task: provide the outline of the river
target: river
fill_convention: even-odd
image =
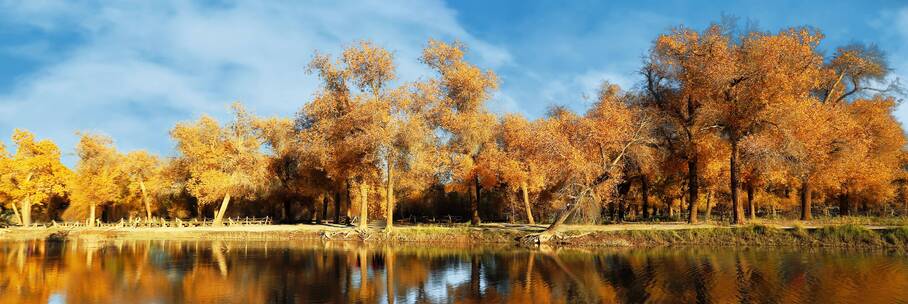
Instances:
[[[420,303],[647,303],[724,303],[747,302],[794,303],[908,303],[908,256],[903,252],[888,250],[831,250],[788,248],[704,248],[700,247],[592,249],[545,248],[530,250],[508,246],[482,247],[405,245],[389,246],[345,242],[211,241],[0,241],[0,303]]]

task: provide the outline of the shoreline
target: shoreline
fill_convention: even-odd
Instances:
[[[96,228],[83,227],[75,228],[52,227],[44,228],[0,228],[0,241],[34,240],[38,239],[53,240],[181,240],[282,241],[347,241],[373,243],[438,245],[443,244],[474,245],[491,244],[521,246],[529,246],[523,240],[544,230],[545,225],[484,224],[478,227],[462,226],[396,226],[390,234],[381,229],[358,230],[348,226],[327,224],[315,225],[266,225],[222,227],[144,228],[120,227]],[[908,248],[908,226],[852,225],[786,226],[770,225],[720,226],[705,224],[696,225],[680,224],[620,224],[595,226],[579,225],[566,225],[557,233],[544,241],[542,245],[583,248],[596,247],[637,247],[683,245],[740,246],[777,247]]]

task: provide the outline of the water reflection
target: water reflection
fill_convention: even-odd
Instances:
[[[392,247],[344,243],[180,241],[49,242],[41,241],[0,242],[0,303],[332,303],[354,302],[371,303],[505,302],[567,303],[588,302],[653,302],[718,303],[741,302],[823,303],[838,302],[889,303],[908,301],[908,259],[901,253],[878,251],[830,251],[727,249],[620,249],[604,250],[544,249],[531,251],[511,248],[425,248],[413,245]]]

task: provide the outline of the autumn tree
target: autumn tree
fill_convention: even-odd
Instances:
[[[709,159],[701,159],[701,143],[710,131],[707,127],[707,120],[702,113],[704,105],[709,102],[711,81],[726,67],[716,63],[727,59],[730,45],[729,37],[725,35],[721,26],[713,25],[702,32],[698,32],[685,28],[677,28],[666,34],[660,35],[655,41],[643,69],[646,90],[648,97],[644,99],[646,105],[656,109],[658,120],[655,124],[658,129],[655,133],[658,137],[663,147],[672,153],[673,157],[686,161],[689,210],[688,223],[698,223],[697,214],[699,198],[699,165]]]
[[[391,122],[392,108],[390,97],[386,91],[387,83],[395,78],[393,56],[389,51],[367,42],[360,42],[358,45],[345,49],[342,56],[342,60],[352,83],[364,94],[355,96],[358,106],[351,117],[356,120],[358,130],[352,133],[357,135],[346,138],[352,153],[359,155],[359,163],[355,168],[355,175],[360,187],[360,217],[359,228],[366,228],[368,216],[368,201],[370,186],[379,175],[381,163],[386,163],[385,168],[389,170],[386,175],[386,186],[389,192],[389,203],[393,198],[393,171],[391,167],[393,150],[390,144],[390,139],[394,133],[395,125]]]
[[[755,199],[758,192],[765,188],[770,184],[775,183],[784,182],[787,176],[782,168],[781,162],[775,154],[773,148],[779,147],[778,137],[772,136],[765,136],[768,134],[759,134],[749,137],[741,142],[740,155],[740,180],[745,191],[746,195],[746,202],[744,205],[746,219],[752,220],[756,218],[757,210],[755,203]]]
[[[629,147],[621,160],[622,174],[623,178],[616,188],[616,193],[613,206],[617,209],[613,213],[613,219],[617,222],[623,222],[631,206],[628,196],[634,183],[640,184],[640,193],[642,200],[641,204],[645,206],[648,205],[649,185],[649,176],[652,175],[657,165],[655,162],[658,155],[654,150],[651,144],[636,144]]]
[[[811,219],[812,194],[816,188],[821,189],[840,177],[841,170],[840,165],[847,154],[843,152],[853,147],[854,141],[848,139],[848,134],[853,134],[854,125],[843,114],[840,107],[821,103],[813,98],[807,98],[788,107],[782,127],[778,129],[780,137],[765,136],[755,137],[748,149],[753,154],[761,153],[778,155],[774,158],[784,161],[782,165],[788,173],[800,183],[799,198],[802,221]],[[812,124],[811,128],[803,128],[804,124]]]
[[[738,197],[740,165],[738,161],[740,143],[748,137],[775,126],[779,116],[785,114],[789,104],[800,102],[809,96],[817,87],[821,78],[823,59],[815,50],[823,35],[805,28],[793,28],[781,31],[777,34],[758,32],[747,33],[738,39],[720,56],[716,56],[712,63],[718,67],[708,82],[711,86],[705,115],[712,129],[718,130],[731,148],[729,161],[731,198],[734,212],[733,222],[739,224],[744,222],[744,215]]]
[[[540,137],[546,137],[551,135],[546,134],[543,121],[530,121],[519,115],[511,114],[503,117],[498,128],[498,134],[501,156],[497,163],[500,179],[506,183],[511,191],[519,191],[521,201],[525,210],[527,220],[530,225],[535,224],[530,198],[530,193],[542,190],[546,184],[546,159],[543,159],[546,140],[535,140]]]
[[[119,164],[122,172],[122,187],[125,193],[123,198],[128,202],[132,202],[139,201],[144,208],[146,219],[151,219],[152,215],[152,200],[154,197],[165,184],[162,175],[163,166],[159,158],[143,150],[128,153],[122,157]]]
[[[169,157],[162,164],[160,171],[161,186],[157,191],[157,197],[159,200],[160,206],[165,208],[167,215],[171,218],[185,219],[191,216],[198,218],[204,217],[202,207],[189,191],[187,186],[192,179],[192,176],[188,165],[189,161],[185,158],[179,157]]]
[[[552,139],[560,143],[549,146],[555,148],[550,152],[558,156],[552,159],[558,162],[558,166],[569,173],[562,193],[570,202],[550,226],[535,241],[541,241],[550,236],[577,210],[584,204],[594,201],[601,197],[608,197],[613,193],[613,189],[623,180],[624,164],[623,160],[636,146],[652,144],[650,113],[639,108],[630,106],[629,96],[620,91],[619,87],[615,85],[605,84],[600,92],[598,100],[583,117],[564,111],[553,117],[553,122],[558,125],[559,134],[553,135]]]
[[[895,135],[901,129],[891,117],[891,99],[888,94],[902,91],[897,80],[889,81],[888,77],[891,73],[888,61],[884,53],[874,45],[852,44],[838,48],[826,65],[826,74],[820,87],[817,91],[823,103],[833,107],[843,108],[839,118],[848,121],[853,121],[854,128],[840,133],[842,137],[849,140],[848,151],[844,153],[841,161],[835,163],[837,173],[842,173],[831,190],[839,198],[841,215],[849,215],[851,210],[849,194],[858,194],[864,189],[873,189],[865,193],[877,200],[884,200],[894,194],[890,183],[894,173],[892,168],[896,166],[892,156],[899,148],[894,148],[904,136]]]
[[[190,176],[186,186],[190,193],[198,199],[200,205],[210,204],[221,198],[220,208],[216,211],[213,224],[221,225],[231,198],[250,198],[256,195],[258,190],[264,184],[266,163],[262,151],[262,139],[255,135],[251,116],[238,102],[232,105],[234,113],[234,121],[222,128],[215,119],[204,115],[199,121],[192,123],[180,123],[171,131],[171,135],[177,143],[177,148]]]
[[[430,117],[432,124],[449,134],[445,147],[451,155],[453,169],[452,178],[455,183],[466,186],[472,184],[475,191],[475,197],[471,198],[470,212],[472,225],[480,224],[479,206],[483,184],[490,185],[497,183],[490,168],[483,166],[480,160],[489,149],[495,149],[493,127],[496,121],[495,115],[488,111],[485,104],[498,85],[497,77],[490,71],[484,71],[464,60],[464,46],[459,43],[447,43],[434,40],[430,40],[420,60],[437,73],[438,78],[432,82],[438,87]]]
[[[382,162],[387,163],[387,146],[382,143],[390,143],[389,128],[391,111],[387,83],[395,78],[392,53],[368,42],[361,42],[346,49],[339,60],[333,62],[328,56],[316,54],[308,68],[318,73],[323,82],[323,87],[314,100],[304,106],[298,115],[297,122],[305,145],[309,146],[330,178],[339,183],[357,183],[359,188],[360,210],[359,228],[366,228],[368,221],[368,201],[370,186],[375,185],[381,174]]]
[[[291,200],[300,195],[324,195],[324,192],[330,190],[330,183],[324,170],[320,170],[315,158],[308,155],[308,146],[302,145],[293,120],[285,118],[271,117],[267,118],[253,118],[254,128],[259,137],[263,139],[267,147],[268,177],[269,185],[268,190],[272,196],[276,196],[283,200],[281,211],[283,220],[286,224],[292,222]],[[336,209],[341,207],[337,204]]]
[[[869,92],[876,94],[883,94],[891,92],[896,92],[901,90],[897,81],[887,82],[887,77],[891,72],[886,56],[878,47],[872,45],[852,44],[838,48],[833,56],[826,65],[827,72],[818,91],[824,103],[841,103],[859,97]],[[885,87],[877,87],[885,84]]]
[[[0,168],[0,191],[10,200],[11,206],[22,225],[31,226],[33,206],[46,203],[51,197],[65,195],[67,188],[66,184],[72,172],[60,162],[60,152],[57,146],[50,140],[36,140],[33,134],[25,130],[15,129],[13,133],[12,140],[16,147],[15,154],[2,156]],[[15,206],[17,202],[21,203],[19,207]]]
[[[73,205],[89,208],[88,226],[94,226],[97,218],[97,207],[106,206],[123,199],[123,193],[118,182],[124,173],[120,168],[121,157],[114,148],[112,139],[103,135],[80,133],[80,139],[76,147],[76,152],[79,157],[72,183],[72,199]]]
[[[701,181],[699,184],[705,188],[705,203],[706,203],[704,216],[707,222],[712,218],[712,210],[716,206],[718,194],[726,187],[722,187],[729,178],[729,148],[719,136],[712,135],[704,138],[700,146],[700,159],[702,162],[700,173]]]
[[[898,178],[901,168],[900,158],[904,150],[906,140],[901,125],[894,117],[892,112],[896,102],[890,97],[878,96],[872,99],[858,99],[844,106],[848,120],[853,121],[854,128],[850,131],[851,136],[850,145],[842,151],[843,155],[842,160],[838,162],[838,178],[830,192],[838,197],[840,204],[840,214],[850,215],[852,211],[851,199],[862,198],[866,201],[884,202],[895,197],[895,186],[893,182]]]
[[[14,219],[21,223],[21,217],[16,204],[17,202],[12,197],[17,188],[15,183],[12,159],[11,154],[7,151],[6,146],[3,142],[0,142],[0,202],[0,206],[4,209],[10,209],[14,210]],[[9,204],[7,208],[6,204]]]
[[[537,240],[548,237],[583,207],[609,207],[613,220],[622,221],[639,196],[645,219],[653,208],[669,218],[686,213],[687,222],[696,224],[704,200],[707,221],[718,197],[729,197],[735,225],[746,221],[739,192],[745,189],[748,217],[755,217],[757,203],[786,201],[793,210],[800,207],[801,219],[809,221],[814,200],[828,208],[835,201],[842,215],[885,208],[907,197],[905,133],[893,114],[900,89],[885,55],[875,46],[855,44],[839,47],[826,59],[817,49],[823,35],[811,28],[792,28],[774,32],[740,32],[725,23],[698,31],[679,27],[656,37],[643,63],[641,82],[628,92],[606,82],[589,110],[576,113],[563,106],[553,106],[545,116],[533,120],[516,114],[496,116],[486,106],[499,82],[494,73],[467,62],[464,45],[430,40],[418,60],[430,69],[432,77],[411,83],[397,83],[394,53],[368,41],[355,42],[336,57],[316,53],[307,67],[322,84],[294,118],[257,118],[235,104],[233,121],[223,126],[209,116],[175,126],[171,131],[179,156],[165,161],[143,151],[119,154],[108,137],[82,133],[76,149],[79,159],[75,176],[60,161],[60,150],[49,140],[38,141],[28,131],[14,130],[12,152],[0,144],[0,199],[23,225],[31,225],[34,210],[54,208],[69,197],[75,213],[90,209],[93,224],[97,207],[120,203],[149,218],[164,208],[171,217],[183,217],[221,200],[213,218],[220,225],[232,199],[264,204],[274,213],[282,200],[284,220],[290,222],[293,201],[314,201],[311,215],[316,222],[326,219],[330,199],[335,202],[335,223],[339,221],[344,196],[349,219],[356,199],[359,228],[366,228],[370,217],[385,215],[387,232],[392,230],[398,201],[425,201],[422,206],[437,203],[430,196],[452,201],[467,197],[472,226],[480,224],[480,204],[506,202],[512,207],[518,199],[530,225],[549,216],[545,210],[562,208],[549,228]],[[651,208],[650,197],[659,198],[663,207]]]
[[[294,127],[298,133],[297,138],[298,143],[297,156],[299,160],[306,160],[309,168],[317,172],[321,172],[334,183],[336,206],[340,204],[340,193],[346,190],[348,203],[346,208],[352,208],[352,200],[349,190],[353,172],[357,159],[346,146],[339,144],[354,132],[360,131],[349,124],[344,124],[343,120],[352,115],[356,107],[351,91],[348,85],[348,74],[343,68],[341,62],[334,62],[326,55],[316,54],[308,66],[308,72],[317,72],[322,81],[322,86],[312,101],[304,105],[296,115]],[[288,166],[279,170],[288,178],[292,174],[297,174],[301,164],[295,163],[286,163],[281,166]]]
[[[439,140],[435,134],[427,117],[430,98],[425,98],[425,94],[432,91],[423,83],[417,83],[398,89],[391,93],[389,97],[382,100],[387,102],[388,120],[383,129],[383,134],[379,148],[380,162],[384,164],[386,199],[386,229],[391,229],[393,224],[393,218],[398,192],[410,196],[417,196],[437,180],[436,175],[442,160],[438,145]]]
[[[4,143],[0,141],[0,203],[0,215],[2,215],[6,208],[4,205],[8,202],[11,203],[11,207],[15,207],[15,202],[12,201],[10,194],[6,191],[11,191],[13,187],[11,185],[7,185],[7,178],[10,174],[12,170],[12,165],[10,159],[10,155]],[[20,220],[18,213],[16,210],[16,221]]]

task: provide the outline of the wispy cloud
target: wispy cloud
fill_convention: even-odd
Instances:
[[[177,121],[194,119],[203,112],[226,119],[230,102],[240,100],[260,115],[290,115],[311,98],[318,80],[303,69],[315,50],[335,54],[355,40],[367,39],[395,51],[400,81],[410,81],[431,75],[417,60],[427,38],[463,40],[470,48],[469,60],[497,72],[503,84],[488,106],[495,112],[518,112],[534,118],[543,114],[547,105],[563,104],[581,112],[592,101],[603,79],[630,89],[641,78],[637,71],[653,37],[679,24],[699,29],[727,13],[760,21],[768,30],[804,24],[816,25],[829,35],[823,47],[833,48],[855,39],[867,43],[879,42],[888,53],[896,75],[908,82],[908,7],[894,9],[876,5],[846,10],[855,4],[845,1],[818,9],[814,6],[788,4],[691,3],[533,2],[520,5],[463,1],[327,1],[306,3],[290,1],[129,1],[84,2],[43,0],[27,1],[0,0],[0,66],[11,57],[16,68],[0,70],[0,138],[7,141],[13,127],[26,128],[60,143],[64,151],[72,151],[76,130],[99,131],[113,136],[122,150],[145,148],[165,155],[173,152],[168,130]],[[902,104],[896,114],[901,121],[908,121],[908,104]],[[26,29],[10,40],[3,40],[11,27]],[[783,12],[762,9],[782,5],[791,8]]]
[[[71,150],[75,141],[73,131],[80,130],[99,131],[113,136],[121,149],[149,148],[154,152],[169,154],[172,146],[167,133],[175,122],[194,118],[203,112],[225,118],[230,101],[243,101],[255,112],[267,115],[290,115],[309,99],[318,85],[315,77],[304,73],[304,66],[315,50],[337,54],[342,47],[360,39],[368,39],[395,51],[401,81],[410,81],[429,75],[417,59],[428,37],[460,40],[470,45],[473,60],[491,69],[509,64],[511,57],[506,49],[475,38],[458,23],[453,11],[436,1],[368,2],[245,2],[199,5],[184,1],[135,1],[107,2],[103,5],[82,4],[60,1],[0,2],[6,21],[28,26],[47,32],[65,32],[80,36],[80,43],[69,52],[48,54],[64,57],[21,78],[10,92],[0,92],[1,137],[8,138],[12,127],[26,128],[58,142],[66,152]],[[18,47],[25,53],[47,56],[44,42],[35,41],[31,45]]]
[[[890,11],[882,11],[880,20],[874,20],[874,26],[881,31],[886,33],[886,37],[896,43],[890,43],[888,57],[893,73],[889,80],[898,80],[904,88],[908,83],[908,58],[903,54],[908,54],[908,5],[894,12]],[[908,96],[903,95],[899,96],[903,101],[895,111],[895,117],[903,123],[903,129],[908,121],[908,103],[905,102]]]

